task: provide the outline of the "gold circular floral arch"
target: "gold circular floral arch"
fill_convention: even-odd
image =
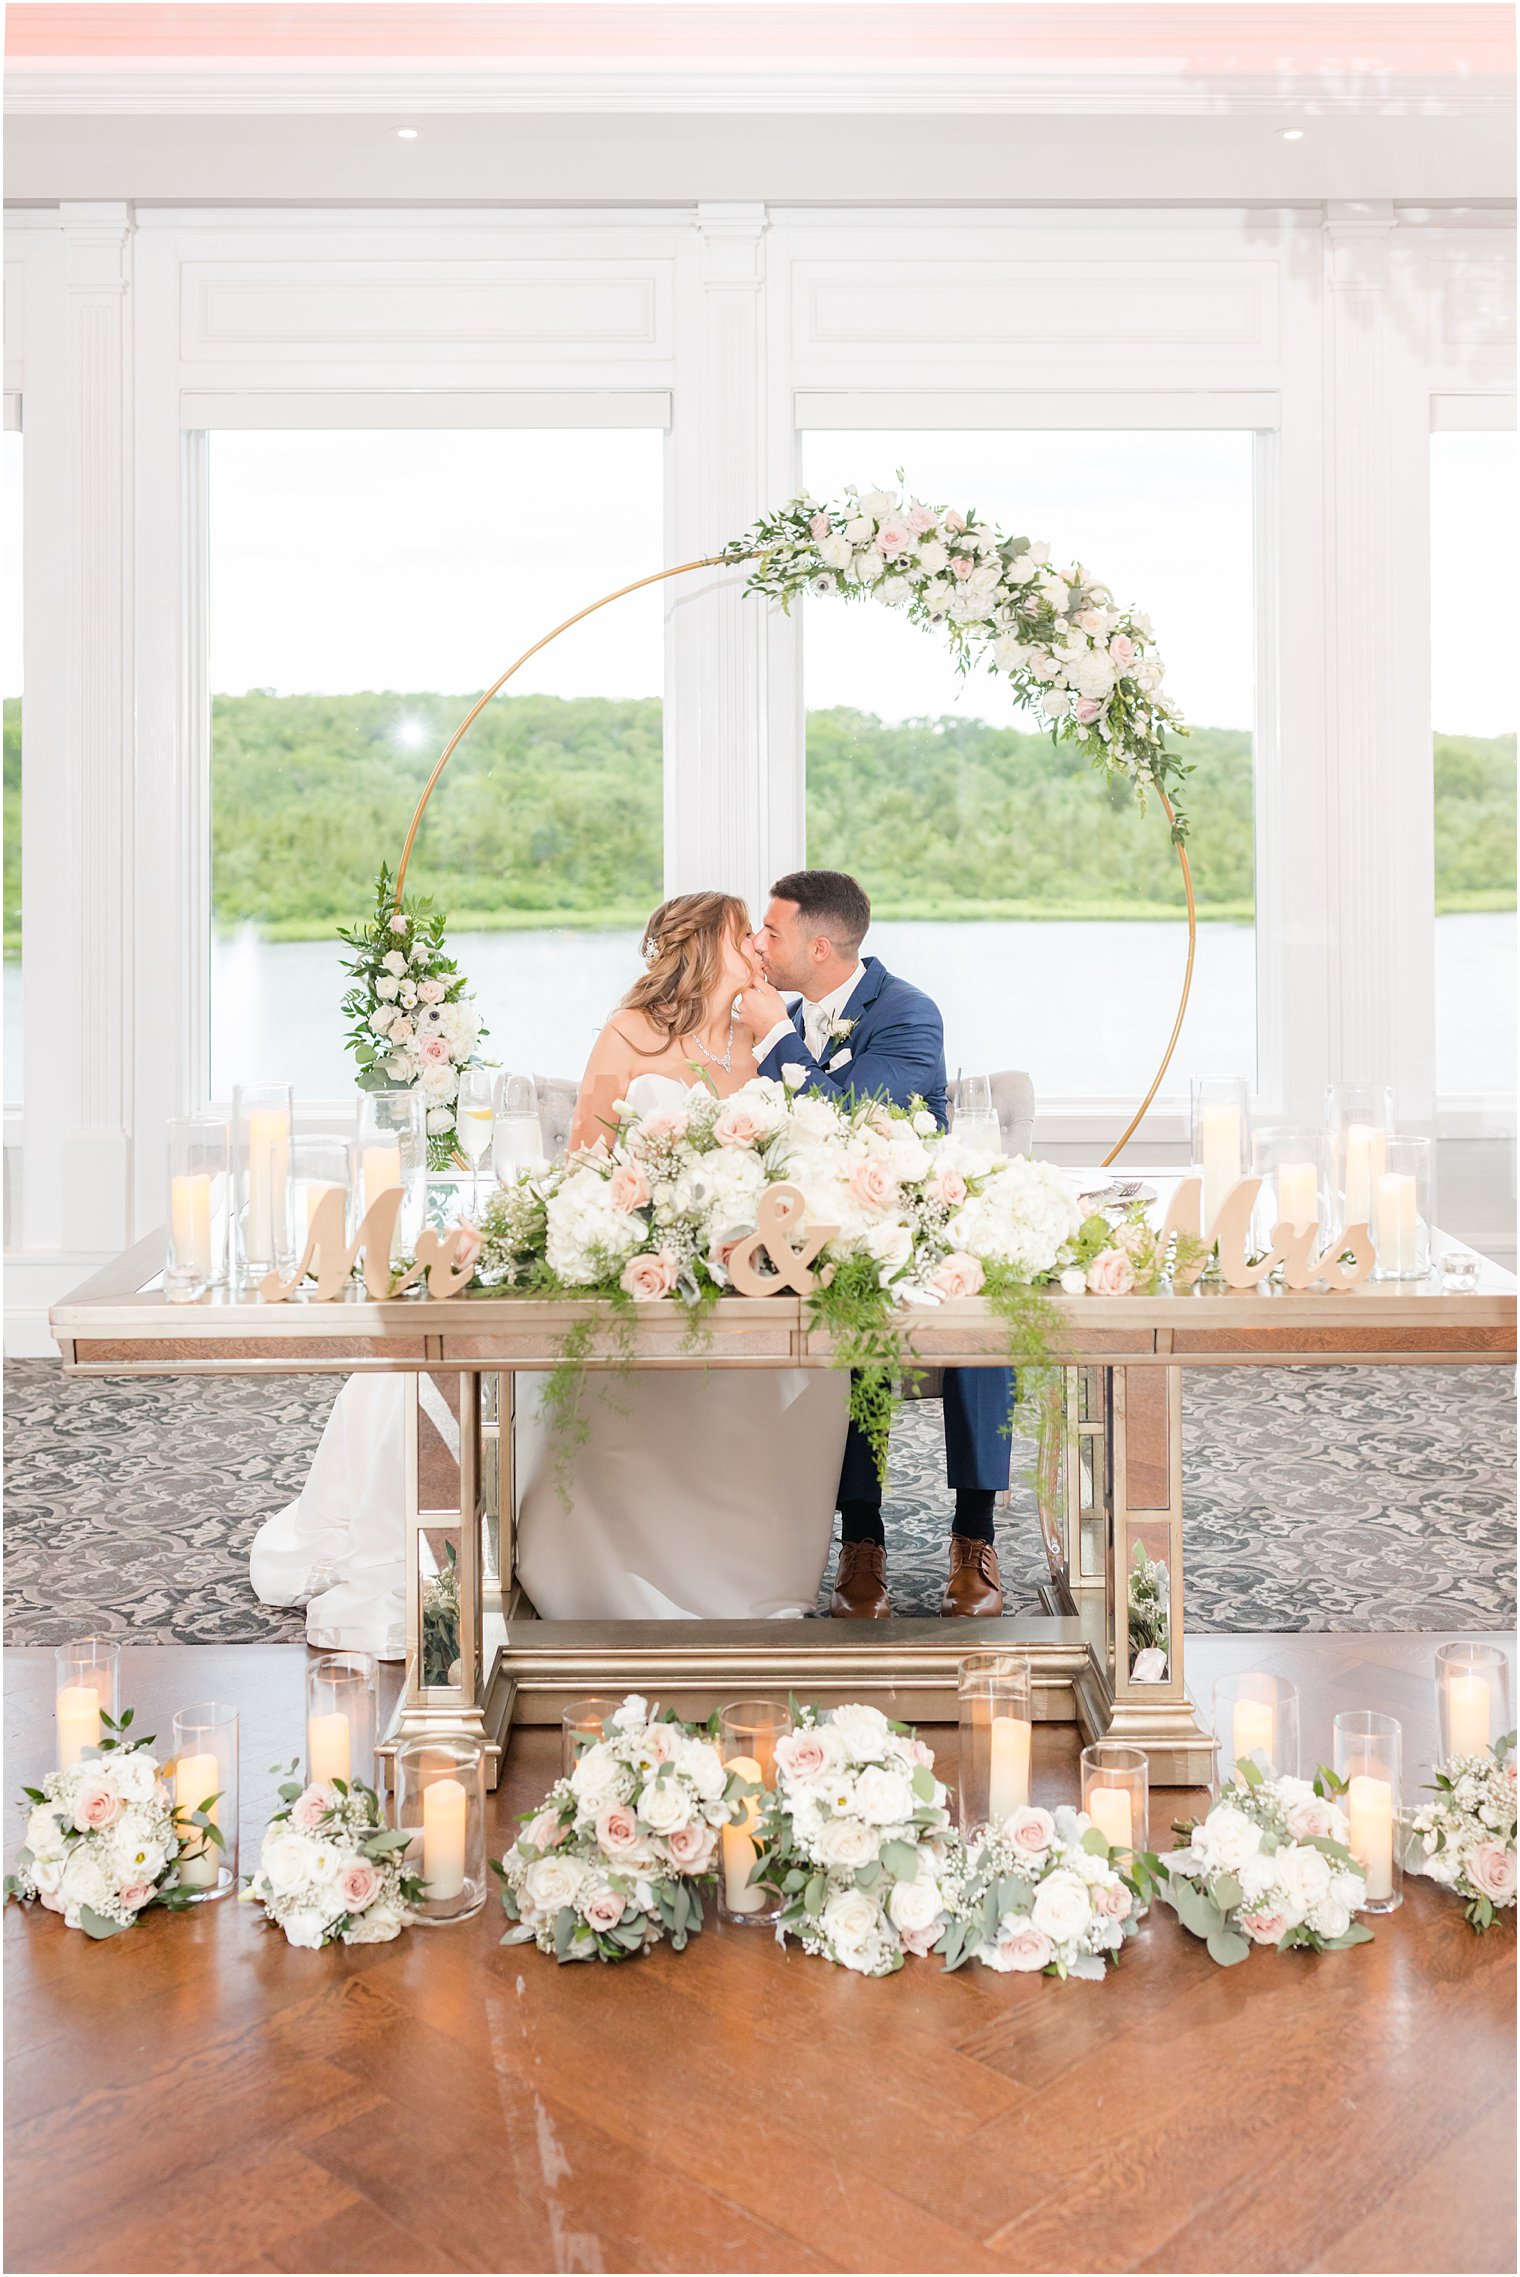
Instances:
[[[612,603],[645,587],[705,568],[732,568],[757,555],[728,553],[718,556],[703,556],[631,582],[597,599],[543,635],[521,654],[474,703],[446,743],[423,788],[410,822],[395,877],[394,893],[397,909],[401,906],[407,872],[420,825],[430,799],[452,755],[482,711],[529,660],[574,625]],[[1187,949],[1181,991],[1169,1038],[1154,1076],[1140,1104],[1118,1140],[1102,1159],[1104,1168],[1114,1163],[1145,1117],[1156,1096],[1176,1048],[1189,1001],[1196,956],[1197,930],[1193,879],[1185,845],[1173,835],[1186,899]],[[1157,797],[1170,825],[1175,824],[1175,811],[1164,790],[1155,785]]]

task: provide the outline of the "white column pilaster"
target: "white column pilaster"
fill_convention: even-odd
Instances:
[[[45,317],[32,330],[24,410],[29,497],[48,509],[27,514],[27,687],[26,692],[24,1245],[32,1251],[113,1252],[128,1239],[129,1136],[125,1089],[130,1060],[131,777],[132,773],[131,598],[126,566],[131,525],[130,279],[133,223],[127,204],[62,204],[56,257],[37,274]]]
[[[757,898],[769,881],[773,857],[766,778],[766,607],[743,594],[744,571],[696,573],[669,588],[666,653],[666,885],[669,892],[716,886]],[[677,372],[671,459],[669,550],[672,563],[714,550],[743,530],[767,504],[762,395],[766,210],[761,204],[699,204],[679,288]]]

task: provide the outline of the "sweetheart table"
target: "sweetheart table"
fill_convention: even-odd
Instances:
[[[1341,1293],[1206,1289],[1149,1296],[1053,1298],[1062,1389],[1060,1426],[1041,1455],[1038,1506],[1049,1570],[1040,1612],[967,1622],[946,1619],[568,1622],[539,1620],[514,1577],[511,1389],[516,1374],[553,1369],[571,1328],[601,1307],[493,1295],[372,1301],[357,1282],[335,1301],[264,1302],[251,1292],[213,1291],[193,1304],[169,1304],[160,1285],[165,1236],[153,1233],[52,1309],[50,1320],[68,1372],[86,1375],[392,1373],[406,1381],[407,1673],[388,1747],[402,1737],[466,1726],[485,1738],[495,1773],[511,1721],[557,1723],[563,1705],[583,1695],[635,1689],[702,1716],[724,1699],[788,1687],[821,1702],[870,1696],[913,1722],[954,1720],[957,1660],[969,1649],[1016,1649],[1034,1662],[1036,1715],[1145,1746],[1156,1784],[1206,1784],[1216,1748],[1186,1689],[1184,1621],[1183,1380],[1192,1368],[1514,1361],[1515,1279],[1484,1260],[1476,1289],[1375,1281]],[[589,1371],[829,1366],[830,1338],[809,1327],[804,1300],[790,1295],[720,1301],[694,1339],[683,1311],[670,1300],[638,1308],[628,1349],[609,1320],[586,1360]],[[902,1315],[901,1351],[927,1367],[1006,1365],[1005,1331],[980,1298]],[[1131,1651],[1128,1578],[1137,1555],[1165,1570],[1163,1659]]]

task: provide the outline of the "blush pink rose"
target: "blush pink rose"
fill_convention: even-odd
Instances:
[[[918,1929],[905,1929],[897,1931],[903,1951],[917,1957],[926,1957],[931,1954],[941,1934],[941,1926],[937,1923]]]
[[[1129,671],[1135,662],[1138,654],[1133,640],[1125,633],[1115,633],[1108,645],[1108,655],[1117,672],[1122,674]]]
[[[434,1005],[443,1002],[447,993],[445,985],[436,979],[428,979],[418,985],[418,998],[425,1005]]]
[[[346,1868],[339,1879],[339,1890],[346,1912],[361,1913],[374,1901],[381,1887],[381,1876],[375,1865],[366,1861],[360,1861]]]
[[[655,1301],[669,1295],[676,1285],[677,1261],[668,1249],[656,1252],[642,1254],[629,1260],[620,1276],[620,1287],[637,1302]]]
[[[762,1119],[753,1102],[735,1096],[725,1103],[714,1121],[713,1132],[718,1144],[733,1148],[753,1148],[764,1133]]]
[[[1276,1945],[1285,1933],[1288,1925],[1286,1914],[1279,1910],[1254,1909],[1249,1911],[1242,1911],[1239,1917],[1241,1926],[1250,1940],[1262,1945]]]
[[[953,574],[959,579],[964,580],[970,577],[975,566],[974,560],[970,555],[960,554],[953,557],[950,565]]]
[[[889,520],[880,527],[876,541],[877,547],[889,560],[899,555],[910,544],[910,532],[905,523],[895,520]]]
[[[425,1064],[446,1065],[451,1063],[452,1055],[449,1044],[440,1036],[428,1036],[422,1040],[418,1048],[420,1058]]]
[[[1133,1291],[1136,1282],[1132,1260],[1121,1250],[1110,1247],[1093,1259],[1087,1273],[1087,1287],[1091,1293],[1101,1296],[1125,1296]]]
[[[1102,704],[1098,699],[1087,697],[1078,698],[1075,709],[1075,716],[1079,724],[1090,725],[1098,719],[1102,710]]]
[[[610,1198],[614,1208],[622,1212],[630,1212],[647,1204],[651,1198],[651,1190],[645,1173],[638,1164],[624,1162],[617,1165],[609,1181]]]
[[[300,1831],[311,1832],[317,1829],[326,1813],[334,1807],[338,1799],[336,1790],[329,1782],[321,1781],[309,1785],[292,1805],[290,1815],[291,1824]]]
[[[692,1825],[674,1831],[665,1838],[665,1846],[672,1861],[686,1874],[702,1873],[711,1860],[717,1840],[717,1829],[706,1825]]]
[[[1337,1809],[1325,1798],[1311,1796],[1291,1805],[1285,1813],[1285,1820],[1289,1833],[1298,1841],[1306,1841],[1314,1837],[1329,1838],[1336,1834]]]
[[[1107,621],[1105,612],[1101,608],[1089,606],[1077,612],[1073,619],[1076,626],[1091,636],[1096,636],[1104,630]]]
[[[676,1141],[685,1137],[688,1126],[688,1115],[680,1109],[653,1112],[641,1119],[635,1136],[641,1144],[652,1145]]]
[[[876,1209],[884,1208],[892,1198],[893,1182],[885,1166],[871,1157],[855,1161],[850,1171],[849,1185],[852,1196],[865,1208]]]
[[[951,509],[945,513],[942,527],[948,532],[959,534],[964,533],[968,526],[964,517],[957,510]]]
[[[154,1894],[154,1884],[147,1882],[140,1882],[126,1885],[119,1893],[122,1904],[129,1910],[134,1912],[139,1911],[148,1904]]]
[[[958,1209],[967,1199],[967,1187],[965,1178],[959,1170],[948,1166],[938,1170],[928,1183],[927,1192],[932,1200],[949,1209]]]
[[[1517,1886],[1517,1864],[1515,1851],[1496,1841],[1479,1844],[1468,1852],[1465,1862],[1467,1877],[1477,1891],[1497,1903],[1507,1902],[1515,1898]]]
[[[811,1730],[801,1730],[783,1736],[776,1743],[777,1769],[789,1778],[803,1780],[819,1776],[829,1759],[827,1749],[818,1734]]]
[[[715,1268],[726,1275],[729,1271],[734,1254],[741,1244],[742,1237],[736,1237],[730,1240],[715,1243],[709,1249],[707,1261],[710,1267]]]
[[[1123,1883],[1116,1882],[1112,1884],[1097,1884],[1090,1889],[1089,1894],[1094,1910],[1101,1916],[1115,1920],[1123,1920],[1130,1914],[1132,1902],[1130,1892]]]
[[[1055,1832],[1054,1818],[1042,1808],[1026,1805],[1014,1811],[1004,1822],[1003,1831],[1012,1846],[1027,1858],[1043,1858],[1048,1851]]]
[[[946,1302],[975,1296],[983,1286],[985,1277],[982,1265],[976,1258],[961,1252],[953,1252],[943,1260],[932,1275],[931,1284]]]
[[[453,1230],[455,1268],[461,1271],[472,1268],[477,1263],[483,1248],[483,1237],[480,1230],[467,1221],[460,1221]]]
[[[644,1735],[643,1746],[653,1764],[658,1765],[674,1758],[680,1743],[680,1738],[675,1726],[667,1720],[657,1720],[648,1726]]]
[[[596,1892],[586,1900],[582,1909],[586,1922],[593,1930],[604,1934],[616,1928],[622,1920],[625,1904],[623,1896],[614,1890],[609,1889]]]
[[[1036,1972],[1045,1968],[1053,1958],[1053,1948],[1049,1938],[1031,1926],[1016,1931],[1000,1939],[997,1946],[998,1956],[1006,1967],[1016,1972]]]
[[[608,1856],[624,1856],[639,1848],[640,1836],[635,1813],[625,1804],[618,1803],[607,1806],[599,1813],[595,1822],[598,1842]]]
[[[525,1826],[519,1841],[535,1850],[546,1851],[558,1845],[565,1837],[566,1829],[556,1813],[550,1810],[542,1810]]]
[[[904,1752],[911,1763],[933,1769],[935,1759],[932,1748],[920,1739],[915,1738],[904,1743]]]
[[[832,524],[829,515],[821,511],[813,515],[809,523],[810,533],[815,540],[821,540],[831,534]]]
[[[122,1811],[121,1799],[102,1779],[86,1780],[77,1792],[73,1808],[73,1824],[81,1833],[103,1829],[115,1823]]]
[[[907,528],[915,536],[922,535],[936,527],[935,517],[932,511],[920,505],[916,505],[909,510],[906,518]]]

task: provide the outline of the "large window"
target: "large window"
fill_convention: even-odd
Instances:
[[[7,1105],[19,1105],[23,1097],[23,1025],[21,851],[22,815],[22,435],[8,428],[0,439],[0,521],[3,527],[3,631],[0,635],[0,691],[3,696],[3,798],[4,1100]]]
[[[536,638],[614,586],[660,568],[663,554],[662,438],[656,431],[217,432],[209,443],[212,742],[211,1094],[225,1099],[236,1080],[288,1076],[306,1099],[346,1096],[355,1075],[342,1043],[339,925],[366,915],[380,863],[396,864],[416,798],[441,748],[475,696]],[[407,882],[450,912],[450,947],[471,981],[488,1028],[487,1055],[517,1069],[578,1076],[596,1031],[635,968],[639,929],[662,892],[661,606],[658,586],[587,620],[533,659],[488,709],[452,759],[422,825]]]
[[[991,673],[957,677],[943,643],[881,607],[809,602],[805,621],[808,860],[858,872],[878,911],[871,946],[941,1002],[951,1069],[1027,1069],[1040,1100],[1139,1097],[1154,1070],[1174,1015],[1186,950],[1182,880],[1159,808],[1142,813],[1127,788],[1112,789],[1067,747],[1057,747]],[[1006,433],[811,433],[804,440],[805,483],[818,497],[904,475],[909,492],[930,503],[972,506],[1007,531],[1049,541],[1055,563],[1075,561],[1153,619],[1171,691],[1192,727],[1186,795],[1201,931],[1191,1010],[1165,1088],[1175,1097],[1193,1071],[1256,1071],[1253,850],[1253,436],[1240,432]]]
[[[1513,433],[1443,432],[1431,437],[1432,695],[1436,896],[1436,1086],[1443,1097],[1512,1094],[1516,1083],[1516,699],[1512,636],[1517,613],[1516,438]]]

